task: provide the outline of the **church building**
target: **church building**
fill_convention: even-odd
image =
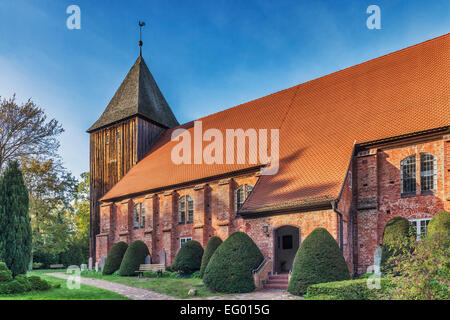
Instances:
[[[90,129],[91,227],[91,249],[94,260],[100,262],[114,244],[120,241],[131,242],[139,239],[145,242],[150,250],[152,262],[170,265],[183,243],[191,239],[200,242],[205,247],[211,236],[219,236],[223,241],[234,231],[243,231],[251,237],[272,266],[272,273],[285,273],[290,271],[296,251],[304,239],[317,227],[326,228],[338,243],[352,273],[361,275],[373,264],[376,248],[381,244],[384,227],[390,219],[399,216],[407,218],[416,230],[418,239],[425,234],[429,220],[436,214],[444,210],[450,211],[450,76],[450,34],[442,36],[333,73],[199,119],[203,132],[213,128],[225,136],[228,129],[279,131],[279,168],[277,174],[265,175],[261,171],[268,163],[247,161],[253,156],[247,153],[244,163],[236,161],[209,164],[204,162],[174,163],[172,152],[179,142],[172,136],[181,129],[195,137],[195,121],[179,124],[143,58],[139,56],[103,113]],[[210,143],[202,139],[203,149]]]

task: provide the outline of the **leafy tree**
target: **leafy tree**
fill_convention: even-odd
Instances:
[[[29,211],[29,204],[28,191],[23,178],[18,162],[14,161],[9,163],[3,175],[0,179],[0,260],[5,262],[14,276],[26,273],[29,264],[31,259],[32,239]]]
[[[394,255],[389,258],[389,263],[394,268],[388,272],[386,278],[390,279],[392,284],[392,288],[389,294],[393,299],[408,300],[450,300],[450,247],[448,244],[448,235],[438,234],[432,238],[426,237],[420,241],[411,241]]]
[[[73,200],[76,193],[77,181],[62,165],[58,159],[43,160],[35,158],[22,158],[21,160],[25,180],[30,192],[30,214],[32,223],[33,239],[33,254],[36,261],[41,262],[45,265],[56,263],[60,263],[60,257],[76,239],[73,239],[76,232],[76,228],[74,218]]]
[[[317,228],[305,238],[298,250],[294,260],[291,277],[288,288],[288,292],[297,295],[302,295],[306,293],[309,286],[314,284],[346,280],[350,279],[348,267],[343,255],[336,241],[326,229],[322,228]]]
[[[25,103],[19,106],[16,102],[15,94],[12,98],[0,100],[0,174],[6,163],[12,160],[19,160],[24,157],[26,158],[33,157],[54,157],[59,146],[59,143],[55,137],[62,133],[63,129],[59,123],[54,118],[48,121],[43,109],[37,107],[33,101],[29,100]]]

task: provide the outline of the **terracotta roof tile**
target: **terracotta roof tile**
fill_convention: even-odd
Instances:
[[[280,170],[275,176],[261,176],[241,211],[293,203],[337,199],[352,155],[354,143],[362,143],[450,125],[449,78],[450,62],[448,54],[450,50],[450,36],[448,34],[311,81],[200,119],[203,123],[203,129],[217,128],[223,131],[228,128],[280,128]],[[251,165],[174,165],[170,159],[171,151],[176,142],[170,142],[171,128],[163,136],[140,162],[104,196],[103,201],[166,187],[251,167]],[[182,125],[192,131],[193,122]]]

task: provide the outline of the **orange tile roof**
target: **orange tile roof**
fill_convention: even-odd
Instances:
[[[362,143],[437,128],[450,126],[449,76],[450,64],[450,34],[442,36],[276,93],[202,118],[203,129],[216,128],[221,130],[237,128],[280,128],[280,170],[275,176],[261,176],[241,211],[250,211],[261,208],[294,203],[337,199],[350,161],[354,143]],[[176,142],[170,142],[172,128],[165,133],[142,160],[103,197],[103,201],[148,191],[159,190],[168,187],[248,168],[255,165],[195,165],[175,165],[171,160],[171,151]],[[193,122],[180,126],[192,132]]]

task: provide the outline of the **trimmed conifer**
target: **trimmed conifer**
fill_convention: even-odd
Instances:
[[[196,241],[191,240],[184,243],[178,252],[172,264],[171,269],[185,274],[189,274],[194,272],[200,269],[203,254],[204,250],[200,243]]]
[[[111,250],[109,252],[103,269],[103,273],[104,275],[108,275],[112,274],[119,269],[125,253],[128,247],[127,243],[120,241],[112,246]]]
[[[313,284],[345,280],[349,280],[350,276],[347,264],[341,251],[336,241],[326,229],[322,228],[318,228],[312,231],[302,243],[296,254],[293,265],[291,278],[288,287],[288,292],[297,295],[301,295],[305,294],[308,287]]]
[[[147,245],[143,241],[137,240],[130,244],[125,253],[120,266],[119,271],[119,276],[132,276],[136,275],[136,271],[139,271],[140,264],[144,264],[146,256],[150,254]]]
[[[206,268],[203,279],[206,286],[218,292],[229,293],[240,293],[251,292],[255,289],[254,280],[251,272],[258,267],[264,258],[258,247],[248,235],[242,232],[235,232],[218,247],[212,256]]]
[[[31,259],[32,241],[32,235],[29,212],[29,198],[27,188],[17,161],[13,161],[8,163],[3,175],[0,179],[0,261],[4,261],[14,277],[19,274],[25,274]]]
[[[223,242],[218,236],[213,236],[208,242],[206,247],[202,258],[200,272],[198,277],[203,278],[206,268],[212,256],[216,250]]]

